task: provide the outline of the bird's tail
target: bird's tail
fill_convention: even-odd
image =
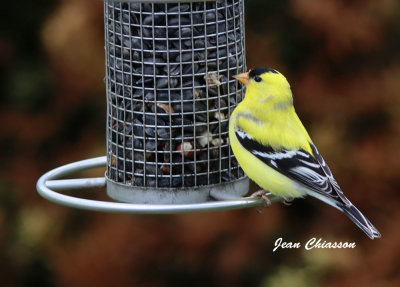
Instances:
[[[381,235],[379,232],[363,214],[352,204],[348,205],[340,203],[336,203],[338,209],[344,212],[357,226],[361,229],[372,239],[381,237]]]

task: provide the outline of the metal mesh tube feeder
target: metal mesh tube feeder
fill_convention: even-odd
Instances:
[[[107,149],[105,178],[91,183],[106,186],[107,193],[113,200],[134,204],[193,205],[195,211],[198,204],[205,206],[212,200],[238,199],[242,208],[247,206],[240,197],[248,193],[248,180],[235,159],[229,145],[228,130],[228,120],[231,113],[244,96],[244,90],[231,76],[245,71],[244,0],[143,1],[105,1],[104,7],[107,114]],[[51,180],[50,186],[59,190],[79,186],[79,182],[58,182]],[[43,179],[37,183],[39,192],[50,200],[56,195],[48,196],[49,187]],[[256,203],[261,204],[260,200],[247,198],[252,206]],[[83,161],[84,168],[92,168],[91,163]],[[226,210],[232,202],[222,203]],[[47,174],[47,180],[54,179]]]
[[[229,148],[228,131],[228,117],[243,96],[243,91],[231,76],[245,70],[243,18],[243,0],[220,0],[216,1],[186,1],[182,3],[139,3],[105,2],[106,82],[108,107],[107,114],[107,193],[116,200],[131,202],[189,202],[208,201],[209,189],[222,189],[226,192],[238,190],[235,186],[247,181]],[[246,193],[246,188],[240,188]]]

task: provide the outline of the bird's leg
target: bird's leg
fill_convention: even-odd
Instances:
[[[294,197],[289,197],[289,198],[282,201],[283,204],[287,206],[289,206],[293,203],[294,199]]]
[[[268,207],[271,206],[272,203],[270,198],[266,195],[269,194],[268,191],[263,190],[259,190],[251,194],[251,197],[256,197],[260,198],[264,200],[264,207]]]

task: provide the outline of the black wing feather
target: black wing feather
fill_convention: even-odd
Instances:
[[[333,177],[328,167],[314,145],[310,143],[310,145],[315,157],[308,152],[302,149],[292,150],[287,150],[283,149],[278,151],[274,150],[272,147],[264,145],[254,140],[246,133],[240,130],[236,130],[236,135],[241,145],[259,159],[270,167],[305,186],[311,190],[325,196],[348,205],[350,203],[341,190],[339,186]]]
[[[363,214],[345,197],[338,184],[333,177],[331,171],[314,145],[310,143],[312,154],[302,149],[292,150],[287,150],[283,149],[278,151],[269,146],[264,145],[254,140],[246,133],[241,130],[237,130],[235,134],[241,145],[259,159],[270,167],[285,175],[289,178],[305,186],[314,192],[332,200],[335,206],[341,210],[359,227],[372,239],[381,237],[379,232]]]

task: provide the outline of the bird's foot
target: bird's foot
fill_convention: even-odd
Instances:
[[[283,200],[282,203],[287,206],[293,205],[292,204],[294,200],[294,197],[290,197],[290,198]]]
[[[251,197],[257,197],[263,199],[264,203],[264,207],[268,207],[271,206],[272,202],[270,198],[268,196],[269,192],[264,190],[261,190],[257,191],[252,194],[251,193]]]

